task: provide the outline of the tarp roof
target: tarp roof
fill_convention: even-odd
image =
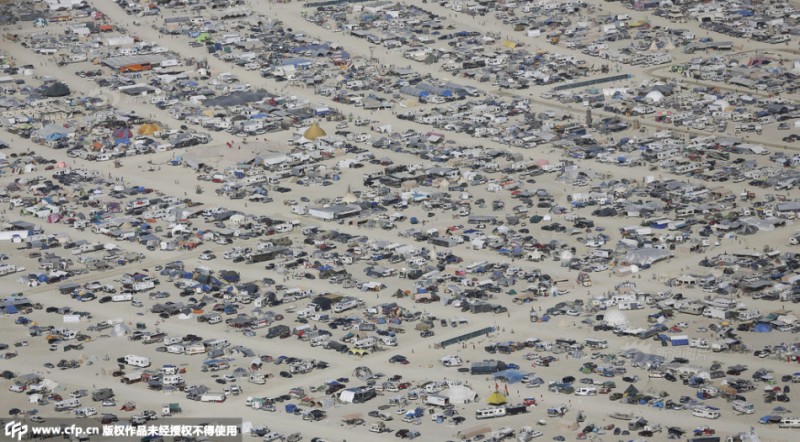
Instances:
[[[55,82],[41,91],[41,94],[46,97],[61,97],[70,95],[71,91],[69,87],[65,84],[60,82]]]

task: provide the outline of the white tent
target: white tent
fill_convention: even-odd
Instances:
[[[128,326],[123,323],[119,323],[115,324],[113,329],[111,333],[112,336],[125,336],[129,334],[131,330]]]
[[[604,320],[608,325],[613,327],[620,326],[626,326],[629,322],[627,316],[621,311],[617,309],[608,310],[604,316]]]
[[[649,101],[653,103],[660,103],[664,98],[664,94],[657,90],[652,90],[646,95],[645,100]]]
[[[477,393],[469,387],[462,385],[457,385],[449,388],[441,393],[444,396],[448,397],[450,404],[462,404],[477,401]]]

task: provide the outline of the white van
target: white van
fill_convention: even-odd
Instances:
[[[592,396],[597,395],[597,389],[594,387],[580,387],[576,389],[574,394],[577,396]]]
[[[462,365],[462,360],[459,356],[455,355],[450,355],[446,356],[441,359],[441,363],[446,367],[458,367]]]

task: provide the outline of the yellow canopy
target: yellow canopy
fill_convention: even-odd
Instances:
[[[510,41],[506,40],[504,41],[503,41],[502,45],[508,48],[512,49],[516,48],[517,44],[517,43]]]
[[[303,137],[308,140],[312,141],[318,138],[326,135],[326,132],[320,127],[318,123],[315,122],[304,132]]]
[[[507,397],[498,391],[495,391],[488,397],[487,402],[488,404],[493,405],[500,405],[505,404],[507,401]]]

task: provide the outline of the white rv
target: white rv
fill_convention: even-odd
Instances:
[[[440,360],[442,364],[446,367],[458,367],[462,365],[462,360],[459,356],[455,355],[449,355],[444,357]]]
[[[476,419],[486,419],[498,417],[502,417],[506,415],[506,407],[492,407],[494,408],[480,409],[476,411]]]
[[[124,357],[124,361],[126,364],[138,367],[145,368],[150,366],[150,359],[146,357],[142,356],[132,355],[127,355]]]
[[[779,428],[800,428],[800,418],[792,417],[786,417],[781,420],[779,424],[778,423]]]
[[[720,412],[716,409],[708,407],[703,407],[701,408],[696,408],[692,410],[692,416],[699,417],[709,419],[718,419],[720,416]]]
[[[72,410],[80,407],[81,405],[80,401],[76,398],[71,398],[57,402],[54,404],[56,412]]]
[[[734,410],[740,413],[747,414],[753,414],[755,410],[753,404],[745,401],[740,400],[736,400],[731,403],[733,410]]]
[[[597,388],[593,387],[580,387],[576,389],[574,394],[577,396],[592,396],[597,395]]]

